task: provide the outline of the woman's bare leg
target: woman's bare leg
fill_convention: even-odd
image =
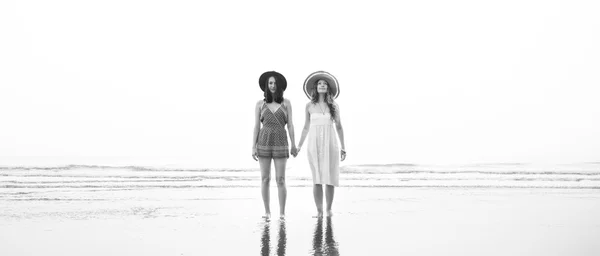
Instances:
[[[276,174],[276,180],[278,189],[278,193],[280,209],[280,216],[281,218],[285,217],[285,209],[287,194],[287,192],[285,180],[285,174],[286,168],[287,158],[274,158],[274,162]]]
[[[259,163],[261,171],[261,190],[265,211],[265,218],[270,218],[270,188],[269,190],[271,176],[270,172],[271,168],[271,158],[263,157],[259,157]]]
[[[326,206],[327,216],[330,217],[333,215],[332,210],[332,206],[334,195],[334,189],[335,187],[331,185],[326,185]]]
[[[313,189],[314,200],[317,208],[317,215],[314,217],[321,218],[323,215],[323,189],[321,184],[314,184]]]

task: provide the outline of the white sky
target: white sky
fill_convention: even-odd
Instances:
[[[303,106],[307,101],[301,87],[306,75],[317,70],[326,70],[335,75],[341,83],[340,104],[349,159],[342,164],[403,163],[431,164],[505,162],[564,163],[600,161],[600,5],[598,1],[371,1],[367,4],[329,1],[291,3],[246,1],[91,1],[4,1],[0,4],[0,165],[22,164],[35,165],[51,163],[188,165],[214,167],[259,167],[251,158],[254,103],[263,97],[256,80],[263,71],[276,70],[287,76],[288,88],[284,95],[293,103],[296,138],[299,142],[304,120]],[[304,166],[306,151],[299,158],[289,160],[288,167]]]

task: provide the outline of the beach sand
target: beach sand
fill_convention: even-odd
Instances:
[[[278,217],[277,189],[273,184],[271,191],[272,220],[262,220],[262,204],[259,187],[206,187],[129,189],[125,188],[105,189],[44,189],[43,193],[36,193],[37,188],[2,188],[0,219],[0,255],[390,255],[600,255],[600,191],[596,189],[451,188],[432,188],[340,187],[336,190],[333,218],[320,220],[313,217],[315,210],[310,186],[288,188],[287,216],[283,222]]]

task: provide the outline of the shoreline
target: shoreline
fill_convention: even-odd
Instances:
[[[600,191],[576,189],[474,189],[378,188],[340,187],[336,189],[331,229],[324,222],[319,233],[318,220],[312,217],[315,211],[311,188],[305,187],[288,187],[288,198],[283,232],[278,216],[277,189],[270,189],[272,219],[267,224],[262,218],[262,202],[259,188],[222,188],[158,189],[115,191],[104,190],[77,194],[70,191],[47,192],[60,200],[35,200],[35,193],[21,196],[32,196],[31,200],[13,201],[5,196],[0,198],[4,206],[0,216],[0,254],[5,255],[100,255],[115,254],[177,255],[218,254],[235,255],[258,254],[266,250],[273,254],[284,248],[286,255],[306,255],[327,249],[331,256],[334,251],[344,255],[404,253],[420,255],[442,254],[479,255],[598,255],[600,247],[596,240],[600,235]],[[331,232],[334,243],[328,244],[327,232]],[[283,235],[285,243],[280,242]],[[265,225],[269,231],[265,234]]]

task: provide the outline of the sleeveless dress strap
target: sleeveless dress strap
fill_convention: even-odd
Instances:
[[[287,105],[285,103],[285,99],[284,99],[281,104],[281,107],[283,107],[282,111],[283,111],[285,119],[286,119],[285,121],[287,124],[287,118],[288,114]]]

